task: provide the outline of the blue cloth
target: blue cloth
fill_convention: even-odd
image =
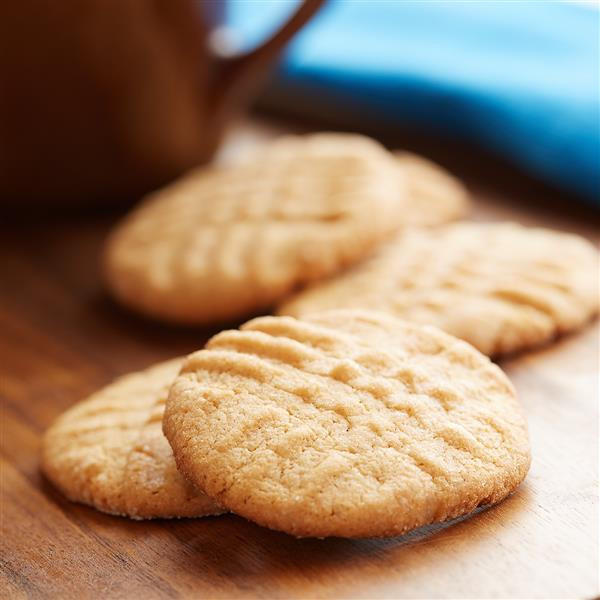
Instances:
[[[293,106],[296,112],[304,107],[314,116],[321,105],[326,113],[336,107],[354,113],[356,119],[372,117],[469,139],[506,157],[539,176],[600,205],[599,12],[592,7],[539,0],[524,2],[490,1],[446,2],[385,0],[331,0],[292,42],[269,88],[274,98]],[[243,32],[245,41],[252,45],[289,12],[297,2],[256,0],[234,0],[229,7],[229,23]]]

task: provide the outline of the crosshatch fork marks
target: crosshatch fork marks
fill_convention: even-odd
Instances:
[[[170,391],[162,427],[172,445],[180,471],[234,512],[263,524],[299,535],[387,535],[467,512],[483,501],[496,502],[508,494],[523,479],[530,461],[525,421],[511,386],[499,369],[471,347],[432,328],[413,325],[382,314],[348,310],[332,312],[296,320],[289,317],[263,317],[250,321],[237,332],[218,333],[204,349],[190,356]],[[370,356],[361,364],[353,358]]]

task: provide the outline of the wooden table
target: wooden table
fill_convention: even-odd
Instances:
[[[299,539],[264,529],[235,516],[190,520],[139,522],[108,516],[65,500],[39,474],[37,453],[41,433],[60,412],[118,375],[200,347],[209,332],[171,328],[144,321],[115,306],[103,293],[96,264],[103,239],[117,214],[34,218],[30,215],[3,225],[0,235],[0,379],[2,402],[2,572],[2,597],[109,598],[212,597],[309,598],[592,598],[598,594],[598,336],[594,325],[545,349],[502,362],[518,391],[529,418],[534,459],[527,481],[507,501],[457,522],[427,528],[389,540]],[[466,180],[476,197],[475,219],[513,219],[530,224],[547,225],[593,237],[599,223],[572,199],[531,180],[510,167],[471,148],[404,136],[404,144],[438,158]],[[255,120],[235,129],[226,146],[226,155],[290,125]]]

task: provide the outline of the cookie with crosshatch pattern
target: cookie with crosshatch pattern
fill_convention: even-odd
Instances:
[[[297,287],[328,276],[362,259],[404,224],[403,207],[404,181],[395,159],[375,141],[358,135],[337,136],[335,140],[318,135],[303,137],[276,151],[264,150],[246,162],[226,168],[212,167],[198,169],[149,197],[119,224],[109,237],[104,257],[104,270],[109,289],[122,303],[145,314],[164,320],[190,324],[204,324],[229,320],[268,308]]]
[[[177,470],[170,446],[162,433],[161,422],[167,392],[182,363],[182,359],[174,359],[135,373],[123,376],[65,412],[45,433],[42,446],[42,469],[46,475],[70,500],[90,505],[104,512],[138,519],[176,517],[195,517],[222,513],[223,509],[182,477]]]
[[[598,252],[590,243],[578,236],[540,228],[529,228],[513,223],[468,223],[464,222],[427,229],[405,231],[379,249],[371,258],[335,277],[292,296],[278,308],[278,313],[299,316],[339,307],[381,310],[410,321],[434,325],[470,343],[486,354],[492,356],[526,349],[549,341],[558,335],[578,329],[598,311]]]
[[[464,217],[470,208],[470,196],[464,184],[441,166],[422,156],[408,151],[399,150],[391,153],[397,167],[396,172],[402,183],[402,194],[397,194],[396,201],[402,205],[402,226],[434,226]],[[310,136],[286,135],[279,138],[253,152],[249,152],[239,160],[254,160],[258,153],[261,157],[272,156],[293,155],[301,147],[311,145],[315,151],[334,150],[345,143],[357,143],[362,141],[368,148],[369,139],[345,133],[333,132],[321,132]]]
[[[417,527],[466,514],[478,506],[502,500],[516,488],[528,471],[530,455],[526,422],[512,386],[502,371],[473,347],[434,328],[404,322],[388,315],[363,311],[341,310],[309,316],[304,321],[288,317],[262,317],[249,321],[238,330],[223,331],[212,338],[203,349],[189,356],[172,386],[164,414],[163,429],[171,445],[179,470],[218,503],[257,523],[298,536],[331,536],[364,537],[397,535]]]

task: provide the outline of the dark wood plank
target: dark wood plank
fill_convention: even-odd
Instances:
[[[41,434],[59,413],[115,376],[200,347],[211,331],[167,327],[138,318],[114,305],[102,291],[99,257],[103,239],[117,215],[74,215],[51,218],[47,214],[41,221],[30,218],[3,224],[0,233],[0,389],[2,416],[0,441],[2,556],[0,579],[1,596],[39,598],[288,597],[387,598],[418,597],[593,597],[598,594],[598,457],[597,453],[598,335],[594,325],[549,347],[502,363],[516,386],[530,419],[534,463],[525,484],[506,502],[462,520],[388,540],[300,540],[258,527],[235,516],[190,520],[135,522],[109,516],[67,501],[39,474],[37,453]],[[584,209],[572,210],[564,194],[553,193],[504,166],[494,171],[493,160],[448,160],[469,184],[477,199],[475,219],[512,219],[581,233],[594,239],[598,225]],[[227,150],[233,153],[281,130],[277,124],[252,121],[237,129]],[[430,153],[441,160],[451,155],[433,146]],[[541,193],[547,194],[550,208],[545,208]],[[527,202],[532,192],[539,200]]]

